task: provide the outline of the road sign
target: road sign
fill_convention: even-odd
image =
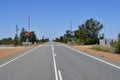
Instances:
[[[29,32],[25,32],[24,34],[25,38],[29,38],[30,37],[30,33]]]

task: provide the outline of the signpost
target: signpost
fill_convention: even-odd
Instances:
[[[26,31],[24,34],[26,40],[25,44],[26,43],[27,46],[29,41],[30,35],[30,33]]]

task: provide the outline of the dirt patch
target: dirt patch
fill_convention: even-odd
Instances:
[[[28,50],[30,47],[6,47],[1,49],[0,50],[0,60],[2,60],[12,56],[18,54],[22,53]]]
[[[93,46],[72,46],[72,47],[77,49],[88,53],[89,54],[95,55],[101,57],[105,58],[112,61],[120,63],[120,55],[118,54],[108,52],[98,51],[91,49],[89,49]]]

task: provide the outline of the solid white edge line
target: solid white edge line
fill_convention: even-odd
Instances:
[[[63,45],[64,46],[72,50],[80,53],[89,57],[93,58],[94,59],[99,61],[105,63],[118,69],[120,69],[120,67],[116,65],[112,64],[113,63],[108,62],[88,54],[89,54],[82,52],[76,49],[70,47],[65,45]],[[62,44],[61,44],[62,45]]]
[[[52,43],[51,45],[53,58],[54,69],[55,73],[55,80],[59,80],[58,79],[57,67],[55,59],[54,47]]]
[[[60,70],[58,70],[59,78],[61,80],[63,80]]]
[[[1,65],[0,64],[0,68],[16,60],[24,56],[25,55],[26,55],[31,52],[39,48],[40,47],[44,46],[42,45],[39,46],[34,48],[33,49],[26,52],[17,57],[16,57],[9,61]]]

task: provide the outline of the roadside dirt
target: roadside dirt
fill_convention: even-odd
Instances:
[[[24,53],[26,51],[30,49],[30,47],[11,47],[13,48],[9,47],[7,48],[0,49],[0,60],[3,60],[15,55]]]
[[[91,49],[89,49],[93,46],[71,46],[74,48],[88,53],[89,54],[95,55],[101,57],[102,57],[109,60],[120,63],[120,54],[117,54],[108,52],[98,51]]]

